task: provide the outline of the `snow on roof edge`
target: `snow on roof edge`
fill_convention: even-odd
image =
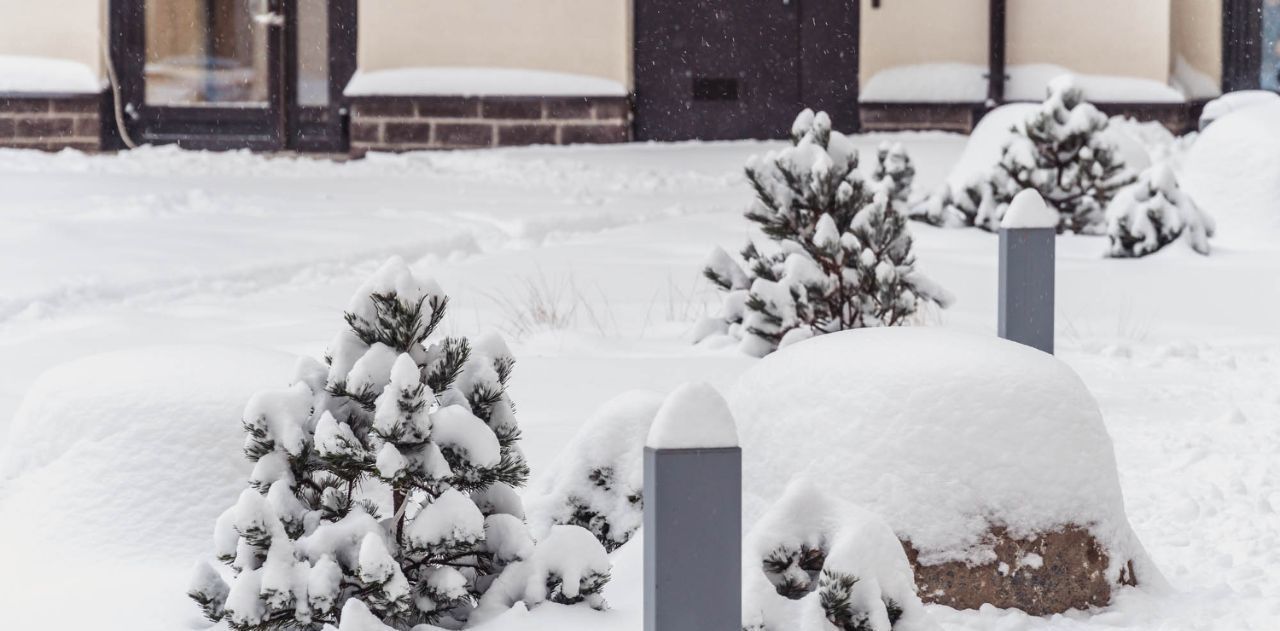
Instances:
[[[372,96],[491,96],[624,97],[630,92],[624,85],[613,80],[594,76],[530,69],[471,67],[406,67],[371,71],[358,70],[344,90],[344,95],[349,97]]]

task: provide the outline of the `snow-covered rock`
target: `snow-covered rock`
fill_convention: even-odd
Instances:
[[[7,540],[56,542],[58,548],[140,559],[192,557],[205,550],[210,526],[226,506],[233,504],[252,466],[242,456],[244,402],[253,392],[277,383],[281,375],[288,375],[297,359],[289,354],[222,346],[173,346],[147,348],[90,356],[50,369],[32,386],[19,409],[0,458],[0,479],[6,487],[3,514],[25,516],[0,524],[0,536]]]
[[[1161,580],[1129,525],[1117,476],[1113,447],[1096,402],[1077,375],[1058,359],[1005,340],[924,328],[887,328],[840,333],[798,344],[762,361],[742,377],[729,398],[738,421],[744,450],[744,506],[748,523],[753,523],[797,475],[820,478],[834,495],[881,515],[916,554],[919,567],[953,563],[996,570],[1000,537],[1033,542],[1044,535],[1083,528],[1096,541],[1105,565],[1091,569],[1107,588],[1126,582]],[[925,593],[925,599],[948,602],[948,594]],[[995,603],[1034,611],[1037,607],[1021,603]]]

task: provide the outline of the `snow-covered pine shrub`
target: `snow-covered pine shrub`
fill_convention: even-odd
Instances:
[[[1013,197],[1023,189],[1034,188],[1060,216],[1059,230],[1087,234],[1101,234],[1105,229],[1105,209],[1119,190],[1133,182],[1134,178],[1119,149],[1107,136],[1109,118],[1086,101],[1069,74],[1050,82],[1046,101],[1010,129],[1012,135],[1002,147],[999,161],[988,173],[973,178],[960,186],[947,186],[926,203],[917,206],[911,213],[914,218],[938,225],[951,224],[974,226],[994,231]]]
[[[518,445],[520,432],[506,391],[515,360],[500,338],[487,337],[473,344],[464,338],[430,339],[444,316],[449,301],[434,281],[415,276],[401,259],[392,259],[363,285],[350,303],[345,318],[348,326],[331,344],[324,364],[306,358],[298,366],[295,384],[285,389],[260,393],[249,401],[244,416],[245,454],[256,465],[238,502],[219,517],[214,531],[216,557],[228,566],[221,572],[205,562],[199,565],[188,592],[210,620],[224,620],[235,630],[312,629],[339,621],[339,611],[361,610],[396,630],[423,624],[460,628],[493,584],[511,570],[527,578],[527,560],[547,569],[547,579],[518,595],[531,606],[546,599],[602,605],[598,595],[609,573],[602,547],[585,531],[536,544],[526,528],[522,503],[514,488],[522,486],[530,472]]]
[[[1215,224],[1181,188],[1171,168],[1166,164],[1159,164],[1143,172],[1136,183],[1121,191],[1107,208],[1107,233],[1110,242],[1108,256],[1119,258],[1141,257],[1159,250],[1182,237],[1195,252],[1205,255],[1209,254],[1209,238],[1213,236]]]
[[[718,334],[729,335],[748,354],[762,356],[788,344],[820,334],[853,328],[902,325],[926,302],[946,306],[951,298],[913,268],[912,240],[898,200],[907,194],[913,170],[903,151],[887,148],[877,171],[881,179],[869,179],[858,168],[858,151],[846,136],[832,130],[828,115],[804,110],[792,125],[792,147],[749,160],[745,172],[757,196],[745,214],[758,228],[768,243],[749,242],[741,253],[745,266],[719,248],[714,250],[703,274],[726,293],[720,316],[702,321],[694,337],[700,340]]]
[[[890,143],[886,141],[879,146],[877,152],[877,163],[872,175],[872,180],[884,183],[890,196],[895,202],[906,204],[910,199],[916,171],[908,153],[900,143]]]
[[[649,430],[665,398],[661,394],[636,389],[617,396],[596,410],[563,450],[553,467],[532,491],[527,502],[530,520],[536,531],[559,524],[576,525],[588,529],[610,553],[626,544],[640,527],[643,520],[643,450]]]
[[[797,628],[832,631],[908,631],[932,628],[915,589],[914,573],[901,543],[887,524],[876,515],[824,492],[803,476],[794,480],[751,530],[744,554],[744,628],[756,631],[781,631]]]

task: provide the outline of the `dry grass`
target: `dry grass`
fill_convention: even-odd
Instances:
[[[534,275],[521,279],[515,291],[499,294],[486,294],[498,307],[503,316],[502,331],[514,339],[522,339],[532,334],[546,331],[567,330],[578,328],[580,322],[602,336],[616,335],[618,326],[609,307],[609,300],[598,286],[592,288],[592,301],[571,275],[553,278],[539,272]]]

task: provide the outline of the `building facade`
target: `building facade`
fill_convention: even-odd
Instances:
[[[111,149],[146,143],[175,143],[196,148],[345,152],[591,142],[782,137],[796,111],[805,106],[826,109],[842,129],[967,129],[999,103],[1040,99],[1049,79],[1068,71],[1103,110],[1161,121],[1177,131],[1192,128],[1203,103],[1227,90],[1280,88],[1280,0],[751,0],[244,0],[0,0],[7,19],[0,21],[0,147]]]

